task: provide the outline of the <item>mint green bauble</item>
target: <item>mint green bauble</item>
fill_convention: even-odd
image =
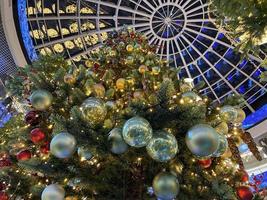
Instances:
[[[37,110],[45,110],[49,108],[51,106],[53,97],[51,93],[49,91],[43,90],[36,90],[31,94],[30,99],[31,105]]]

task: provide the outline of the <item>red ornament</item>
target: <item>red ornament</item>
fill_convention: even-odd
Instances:
[[[28,150],[24,150],[20,151],[17,155],[16,154],[17,160],[24,161],[29,160],[31,157],[31,152]]]
[[[198,160],[198,162],[201,167],[205,168],[205,169],[210,167],[212,163],[212,162],[211,158],[203,160]]]
[[[40,148],[40,152],[43,154],[48,154],[50,149],[50,145],[49,142],[45,142]]]
[[[10,165],[12,164],[10,158],[8,154],[4,152],[3,152],[1,153],[0,154],[0,169],[4,167],[12,166]]]
[[[97,70],[99,69],[100,65],[99,63],[94,63],[94,70],[98,71]]]
[[[239,186],[236,191],[237,192],[237,196],[238,196],[240,200],[252,200],[253,198],[253,194],[248,186]]]
[[[6,188],[6,184],[5,184],[2,182],[0,182],[0,191],[7,189]]]
[[[241,180],[243,182],[248,182],[249,180],[249,176],[246,171],[242,170],[244,171],[241,171],[242,175]]]
[[[32,130],[30,134],[31,141],[34,143],[38,143],[42,142],[45,138],[45,134],[40,128],[36,128]]]
[[[34,111],[29,111],[25,116],[25,122],[30,125],[33,126],[34,126],[40,123],[40,114],[39,116],[38,112]]]
[[[4,192],[0,192],[0,200],[9,200],[9,199],[8,195]]]

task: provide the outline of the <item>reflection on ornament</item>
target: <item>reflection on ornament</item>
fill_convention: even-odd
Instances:
[[[191,152],[195,155],[199,157],[207,157],[212,156],[212,154],[216,152],[219,146],[219,136],[215,130],[211,126],[204,124],[199,124],[194,126],[187,132],[186,137],[186,142],[187,146]]]
[[[53,138],[50,144],[50,148],[51,152],[55,157],[64,159],[67,158],[71,157],[74,152],[76,148],[76,140],[73,135],[70,134],[66,132],[62,132],[53,137]]]
[[[138,70],[140,72],[138,73],[144,74],[147,70],[148,72],[148,67],[145,65],[141,65]]]
[[[224,135],[218,134],[219,138],[219,146],[217,150],[212,156],[217,157],[219,157],[225,153],[228,147],[228,143],[227,139]]]
[[[182,99],[183,99],[185,103],[193,103],[195,101],[201,101],[202,99],[199,95],[191,91],[187,92],[186,92],[182,94]]]
[[[134,57],[132,56],[128,56],[125,61],[125,64],[128,65],[132,65],[134,62]]]
[[[146,119],[139,117],[134,117],[126,121],[126,122],[123,127],[123,137],[126,143],[134,147],[142,147],[146,146],[152,137],[152,128],[150,124]]]
[[[91,97],[87,99],[86,99],[81,106],[81,109],[83,117],[90,125],[95,126],[95,125],[103,122],[106,116],[107,112],[107,110],[102,100],[95,98]]]
[[[235,121],[237,117],[237,113],[238,114],[236,109],[232,106],[226,105],[227,106],[223,106],[220,110],[220,115],[222,119],[223,120],[227,122],[231,123]]]
[[[244,121],[246,117],[246,113],[241,109],[236,109],[237,111],[237,116],[234,122],[237,126],[238,125],[242,124],[243,120]]]
[[[45,90],[37,90],[33,92],[30,97],[30,101],[33,107],[38,110],[45,110],[51,106],[53,97],[51,93]]]
[[[160,71],[161,71],[160,67],[152,67],[152,74],[155,75],[159,75]]]
[[[90,148],[84,147],[79,147],[77,151],[78,155],[79,156],[81,161],[83,161],[90,160],[93,156],[93,155],[89,149]]]
[[[126,50],[129,52],[132,52],[134,48],[132,44],[131,46],[130,44],[126,46]]]
[[[99,97],[103,98],[105,95],[105,87],[101,84],[96,84],[94,85],[93,86],[94,92],[97,97]]]
[[[174,161],[171,161],[169,168],[170,172],[174,174],[176,176],[182,174],[184,166],[183,163],[177,160],[172,160]]]
[[[121,90],[125,88],[125,86],[126,80],[123,78],[121,78],[116,81],[116,85],[117,89],[120,89]]]
[[[65,191],[64,190],[60,185],[56,184],[50,184],[52,185],[48,185],[43,191],[41,196],[41,200],[64,200],[65,195]]]
[[[220,124],[215,127],[216,132],[221,133],[219,134],[227,135],[229,130],[228,126],[226,122],[221,122]]]
[[[152,138],[149,142],[146,147],[148,154],[155,160],[161,162],[166,162],[171,159],[174,158],[178,151],[178,146],[176,138],[170,133],[162,130],[155,133]]]
[[[157,197],[158,198],[162,200],[171,200],[175,198],[178,195],[179,191],[179,183],[177,178],[173,174],[166,172],[161,172],[163,173],[159,173],[154,179],[153,182],[153,186],[154,192]]]
[[[188,92],[192,90],[191,86],[187,84],[181,83],[180,86],[180,91],[183,93]]]
[[[118,128],[113,128],[115,129],[112,129],[109,133],[108,141],[109,140],[111,144],[111,152],[115,154],[121,154],[127,151],[128,147],[128,146],[123,139],[122,134],[122,129]]]

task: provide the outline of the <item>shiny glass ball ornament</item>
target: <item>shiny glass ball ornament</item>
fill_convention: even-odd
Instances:
[[[94,86],[93,84],[93,89],[95,96],[102,98],[105,96],[105,87],[101,84],[95,84]]]
[[[190,85],[182,83],[180,85],[180,91],[183,93],[191,91],[192,89],[190,86]]]
[[[41,200],[64,200],[65,195],[65,191],[64,191],[63,187],[59,186],[61,185],[55,184],[50,184],[52,185],[48,185],[43,191],[41,196]]]
[[[133,117],[125,122],[122,133],[123,134],[123,138],[128,145],[135,147],[142,147],[146,146],[152,137],[152,128],[149,122],[145,119],[141,117]]]
[[[225,153],[228,147],[228,143],[227,139],[224,135],[218,134],[219,138],[219,146],[217,150],[212,156],[215,157],[219,157]]]
[[[147,70],[148,72],[148,67],[145,65],[141,65],[138,70],[140,72],[138,73],[144,74]]]
[[[172,174],[168,172],[161,172],[163,173],[159,173],[154,179],[153,182],[153,186],[154,192],[158,199],[163,200],[172,200],[178,195],[179,191],[179,183],[177,177]]]
[[[184,167],[184,166],[182,162],[177,160],[173,160],[172,162],[171,160],[169,167],[169,171],[176,176],[182,174]]]
[[[120,128],[115,128],[113,129],[109,132],[109,134],[108,139],[111,145],[111,152],[115,154],[121,154],[127,151],[128,147],[128,146],[124,140],[122,136],[122,129]]]
[[[152,74],[155,75],[159,75],[160,71],[161,71],[160,67],[156,66],[154,67],[152,67]]]
[[[76,81],[76,79],[74,75],[70,74],[66,74],[64,77],[64,82],[68,84],[74,84]]]
[[[134,62],[134,57],[132,56],[128,56],[125,61],[125,64],[128,65],[132,65]]]
[[[195,101],[201,101],[202,99],[199,95],[194,92],[190,91],[188,92],[186,92],[182,94],[182,99],[183,99],[185,103],[193,103]]]
[[[176,139],[174,135],[163,130],[154,133],[152,138],[148,143],[146,147],[148,154],[155,160],[159,162],[166,162],[174,158],[178,151],[178,144]]]
[[[94,61],[90,60],[87,60],[85,63],[86,67],[91,68],[94,66]]]
[[[80,108],[82,113],[83,118],[91,125],[93,126],[97,124],[101,123],[104,121],[107,114],[107,108],[106,108],[104,103],[100,99],[92,97],[90,97],[84,101]]]
[[[116,81],[116,85],[117,89],[122,89],[120,90],[125,89],[126,80],[124,78],[120,78]]]
[[[62,158],[63,159],[71,157],[74,152],[76,148],[76,140],[74,136],[66,132],[62,132],[54,136],[50,144],[50,148],[51,154],[58,158]]]
[[[186,135],[186,142],[187,146],[189,149],[195,156],[200,157],[207,157],[212,156],[212,154],[216,152],[219,146],[219,136],[215,130],[211,126],[204,124],[198,124],[189,129]]]
[[[83,161],[90,160],[93,156],[92,152],[88,149],[90,148],[84,147],[79,147],[77,151],[78,155],[79,156],[81,161]]]
[[[45,90],[37,90],[33,92],[30,97],[30,101],[33,107],[38,110],[45,110],[51,106],[53,97],[51,93]]]
[[[223,120],[230,123],[234,122],[236,119],[238,114],[236,109],[232,106],[228,105],[224,106],[220,109],[220,115],[222,119]]]
[[[115,110],[117,107],[115,102],[113,101],[107,101],[105,104],[107,108],[107,109],[111,110]]]
[[[234,122],[234,123],[238,125],[243,124],[241,123],[245,120],[246,116],[246,113],[241,109],[236,109],[237,111],[237,116]]]
[[[227,135],[229,130],[228,124],[225,122],[221,122],[220,124],[215,127],[216,132],[224,135]]]
[[[126,46],[126,50],[129,52],[132,52],[134,49],[133,45],[130,45],[130,44]]]
[[[212,159],[210,158],[206,159],[204,159],[198,160],[198,164],[203,168],[206,169],[210,167],[212,163]]]

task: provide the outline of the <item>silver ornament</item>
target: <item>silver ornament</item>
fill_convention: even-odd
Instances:
[[[162,130],[160,131],[159,131],[154,134],[152,139],[151,139],[146,147],[148,154],[155,160],[161,162],[166,162],[171,159],[174,158],[178,151],[178,146],[177,141],[174,135],[163,130]]]
[[[182,99],[187,103],[191,101],[201,101],[202,99],[199,95],[194,92],[190,91],[186,92],[182,94]]]
[[[218,134],[219,136],[219,146],[217,150],[212,156],[217,157],[219,157],[225,153],[228,147],[228,143],[227,139],[224,135]]]
[[[142,147],[146,146],[149,141],[152,137],[152,128],[149,122],[145,119],[141,117],[134,117],[130,119],[124,124],[122,133],[124,138],[125,142],[131,146],[136,147]]]
[[[107,114],[107,110],[104,103],[103,103],[101,99],[91,97],[87,99],[86,99],[81,106],[81,109],[83,117],[90,125],[95,126],[95,125],[103,122],[104,121]]]
[[[41,196],[41,200],[64,200],[65,195],[65,191],[64,190],[60,185],[56,184],[50,184],[52,185],[48,185],[43,191]]]
[[[127,151],[128,147],[128,146],[123,139],[122,134],[122,129],[118,128],[115,128],[110,131],[108,139],[111,143],[111,152],[115,154],[121,154]]]
[[[88,149],[90,148],[83,147],[79,147],[77,151],[78,155],[79,156],[81,161],[90,160],[93,156],[92,152]]]
[[[67,158],[71,157],[74,152],[76,148],[76,140],[73,135],[70,134],[66,132],[62,132],[53,137],[53,138],[50,144],[50,150],[52,154],[58,158]]]
[[[153,186],[154,192],[158,199],[163,200],[172,200],[178,195],[179,191],[179,183],[177,177],[172,174],[168,172],[161,172],[163,173],[159,173],[154,179],[153,182]]]
[[[215,130],[211,126],[204,124],[199,124],[194,126],[190,129],[189,130],[186,135],[186,142],[187,146],[189,149],[195,156],[200,157],[207,157],[212,156],[212,154],[216,152],[219,146],[219,136]]]
[[[51,106],[53,97],[51,93],[49,91],[43,90],[37,90],[33,92],[30,97],[30,101],[33,107],[38,110],[45,110]]]
[[[232,106],[228,105],[224,106],[220,109],[220,114],[221,118],[227,122],[233,123],[236,119],[238,115],[238,113],[236,109]]]

